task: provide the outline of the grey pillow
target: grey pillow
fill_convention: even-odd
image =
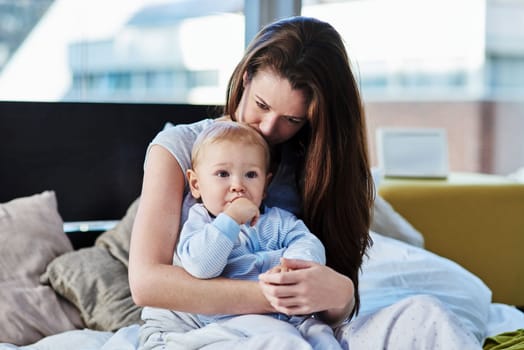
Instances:
[[[73,329],[83,327],[78,311],[67,301],[56,294],[50,286],[39,284],[39,278],[48,263],[58,256],[72,250],[71,244],[63,230],[63,222],[57,210],[57,201],[53,191],[46,191],[40,194],[19,198],[0,204],[0,325],[0,342],[22,345],[33,343],[46,336]]]
[[[138,199],[132,203],[124,217],[114,228],[103,233],[97,240],[94,246],[67,253],[53,260],[48,266],[46,272],[42,277],[43,281],[50,283],[57,292],[76,306],[80,312],[82,319],[89,328],[97,330],[114,331],[122,327],[132,324],[140,323],[140,309],[132,300],[128,279],[128,261],[131,232],[138,205]]]
[[[126,266],[112,256],[106,249],[95,246],[67,253],[53,260],[48,266],[43,279],[49,281],[53,288],[76,306],[80,312],[82,319],[88,328],[97,330],[114,331],[131,324],[140,323],[140,308],[133,302],[130,291]]]

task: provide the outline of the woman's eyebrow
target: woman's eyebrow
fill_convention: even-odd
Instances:
[[[269,107],[271,107],[260,95],[256,94],[255,93],[255,97],[260,101],[258,102],[262,102],[265,105]]]
[[[255,94],[255,96],[259,101],[260,102],[265,105],[271,109],[272,108],[271,105],[266,102],[262,97],[257,94]],[[287,118],[305,119],[307,118],[304,116],[285,115],[284,115],[281,116]]]

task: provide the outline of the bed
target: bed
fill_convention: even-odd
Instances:
[[[171,104],[0,102],[0,239],[2,253],[0,259],[0,349],[136,349],[141,310],[131,300],[127,278],[127,267],[130,232],[139,199],[145,151],[149,142],[158,131],[173,124],[187,123],[219,115],[220,109],[214,106]],[[481,341],[486,337],[524,327],[524,314],[511,305],[492,302],[490,289],[476,276],[454,262],[423,249],[424,237],[387,202],[378,196],[372,226],[374,243],[362,268],[361,281],[362,310],[359,315],[364,315],[410,295],[424,293],[436,296],[449,306]]]

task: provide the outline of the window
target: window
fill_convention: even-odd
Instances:
[[[517,96],[524,93],[524,79],[521,72],[524,65],[524,33],[521,19],[524,14],[524,3],[517,1],[479,0],[394,0],[303,0],[302,14],[322,19],[332,23],[345,39],[349,56],[353,62],[362,87],[363,95],[367,100],[396,99],[454,99],[458,96],[467,99],[481,99],[496,96]]]
[[[0,3],[0,100],[62,101],[164,102],[223,104],[228,78],[243,53],[244,45],[243,0],[216,1],[212,0],[149,0],[117,1],[94,0],[74,2],[61,1],[28,0],[21,2]],[[21,27],[17,36],[9,35],[16,26]]]
[[[344,38],[365,98],[369,100],[394,99],[453,99],[457,95],[471,99],[523,95],[524,35],[520,19],[524,14],[524,3],[517,1],[481,0],[289,0],[276,3],[262,0],[181,0],[77,1],[27,0],[0,2],[0,100],[89,101],[223,103],[227,81],[244,48],[246,20],[259,25],[276,15],[298,12],[325,20],[333,24]]]

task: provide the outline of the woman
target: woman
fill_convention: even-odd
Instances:
[[[233,120],[245,122],[256,128],[272,146],[274,175],[266,200],[267,206],[278,206],[297,214],[326,247],[327,266],[296,260],[291,261],[292,271],[279,274],[262,274],[258,282],[223,279],[197,280],[180,268],[171,265],[180,227],[185,217],[181,205],[187,188],[184,178],[192,141],[207,122],[202,122],[157,136],[148,150],[141,199],[133,231],[130,254],[129,277],[133,299],[138,305],[156,307],[194,313],[215,314],[220,313],[237,314],[278,312],[293,315],[314,313],[325,322],[336,328],[359,311],[358,274],[369,242],[370,215],[374,194],[368,159],[365,120],[360,96],[341,37],[331,25],[311,18],[295,17],[276,22],[266,27],[255,37],[230,79],[224,114]],[[342,344],[347,344],[352,334],[371,324],[371,317],[361,328],[342,326],[338,334]],[[439,310],[440,305],[431,305],[432,309]]]

